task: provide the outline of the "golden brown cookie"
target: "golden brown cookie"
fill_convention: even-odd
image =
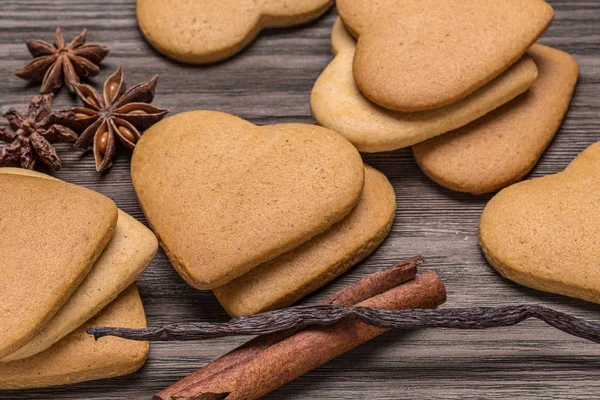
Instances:
[[[338,13],[358,40],[354,62],[354,75],[357,85],[365,96],[378,105],[395,111],[412,112],[435,109],[455,103],[480,88],[498,76],[521,57],[549,26],[553,18],[553,9],[544,0],[419,0],[391,0],[381,1],[337,0]]]
[[[311,96],[311,107],[313,115],[318,123],[343,135],[349,140],[362,152],[382,152],[407,147],[468,124],[511,100],[529,88],[537,79],[537,69],[532,59],[526,55],[494,80],[457,103],[436,110],[406,113],[387,110],[372,103],[362,95],[355,84],[352,72],[352,65],[356,43],[338,18],[333,28],[332,43],[336,57],[323,72],[314,85]]]
[[[352,212],[343,220],[325,232],[299,247],[268,262],[255,268],[246,274],[213,291],[219,301],[231,316],[249,315],[289,306],[331,281],[368,256],[381,244],[391,229],[396,209],[396,200],[394,190],[384,174],[371,167],[365,165],[365,184],[360,200]]]
[[[111,200],[100,194],[84,188],[62,182],[17,175],[1,174],[0,179],[0,199],[3,205],[0,214],[0,258],[2,265],[0,271],[0,358],[10,354],[30,340],[54,315],[69,298],[86,276],[112,237],[117,221],[117,207]]]
[[[350,213],[360,198],[364,181],[364,169],[360,155],[346,139],[330,130],[307,124],[285,124],[260,127],[232,115],[209,111],[195,111],[181,114],[165,119],[148,130],[139,142],[133,155],[131,168],[133,184],[146,217],[174,266],[189,284],[200,289],[211,289],[223,285],[263,263],[291,250],[327,229]]]
[[[97,316],[78,329],[67,336],[47,350],[32,357],[7,363],[0,363],[0,390],[37,388],[70,384],[125,375],[135,372],[145,363],[149,348],[148,343],[127,340],[113,337],[103,338],[97,341],[85,331],[93,326],[104,326],[134,328],[146,328],[146,319],[143,307],[136,285],[133,284],[111,303]]]
[[[0,362],[7,362],[30,357],[45,350],[90,319],[111,302],[137,279],[153,259],[156,253],[158,244],[156,238],[152,232],[134,218],[119,210],[117,224],[112,238],[85,279],[65,304],[52,319],[38,332],[36,336],[16,351],[1,359]],[[17,168],[0,168],[0,174],[17,174],[49,179],[55,179],[47,175],[33,171]]]
[[[137,15],[139,26],[146,39],[157,51],[170,58],[187,63],[200,64],[210,63],[222,60],[236,54],[251,43],[262,29],[298,25],[314,20],[327,11],[333,3],[333,0],[212,0],[192,1],[170,0],[137,0]]]
[[[600,186],[600,141],[583,152],[561,173],[515,184],[501,191],[490,201],[483,213],[480,225],[480,243],[484,253],[491,265],[507,278],[527,287],[600,303]]]
[[[413,151],[416,161],[427,176],[441,185],[452,190],[477,194],[495,192],[521,179],[534,167],[557,132],[568,109],[577,81],[579,70],[577,61],[567,53],[541,45],[534,45],[529,53],[538,66],[539,77],[530,90],[523,95],[479,120],[459,129],[414,146]]]

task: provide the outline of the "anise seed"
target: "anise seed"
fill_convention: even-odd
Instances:
[[[107,89],[107,100],[108,102],[112,102],[116,96],[119,85],[118,82],[110,82]]]
[[[146,111],[139,109],[137,110],[133,110],[127,113],[128,114],[133,115],[131,114],[136,115],[142,115],[147,114]]]
[[[95,106],[99,106],[98,105],[96,101],[93,96],[90,95],[86,97],[86,101],[91,104]]]
[[[131,143],[135,144],[136,142],[136,137],[134,133],[131,130],[124,126],[118,126],[118,129],[122,137],[124,138]]]
[[[109,132],[104,125],[99,129],[103,129],[102,130],[100,134],[98,145],[98,150],[101,155],[104,155],[108,146]]]

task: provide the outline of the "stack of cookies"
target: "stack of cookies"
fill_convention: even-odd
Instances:
[[[364,165],[358,152],[348,140],[331,130],[307,124],[286,124],[260,127],[232,115],[208,111],[193,111],[167,118],[149,129],[140,140],[133,154],[131,170],[133,184],[144,213],[175,268],[190,285],[203,290],[212,289],[224,308],[233,316],[247,315],[290,305],[333,279],[363,259],[378,247],[390,231],[396,208],[395,193],[387,178],[373,168]]]
[[[16,389],[52,386],[118,376],[134,372],[142,366],[148,353],[148,344],[112,338],[96,342],[85,330],[96,325],[137,328],[146,327],[146,319],[135,281],[152,260],[157,250],[156,237],[139,222],[118,209],[110,199],[93,191],[57,180],[43,174],[19,169],[0,168],[0,197],[3,206],[0,221],[0,389]]]
[[[544,1],[446,0],[363,2],[356,0],[337,0],[337,6],[341,19],[336,22],[332,36],[335,57],[316,82],[311,97],[313,115],[318,123],[345,136],[362,152],[384,152],[412,146],[415,159],[426,175],[441,185],[453,190],[478,194],[496,191],[521,179],[533,168],[558,130],[568,108],[578,77],[578,65],[575,59],[564,52],[534,43],[547,29],[553,18],[553,9]]]

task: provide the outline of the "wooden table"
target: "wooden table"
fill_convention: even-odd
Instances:
[[[23,109],[37,90],[12,74],[30,59],[23,41],[34,38],[52,41],[55,25],[60,24],[68,41],[86,27],[90,43],[108,44],[111,50],[95,83],[97,87],[121,64],[130,86],[159,73],[160,77],[155,105],[169,108],[172,114],[194,109],[212,109],[228,112],[261,124],[289,122],[312,123],[308,98],[314,81],[332,58],[329,39],[336,10],[307,27],[266,31],[246,51],[231,60],[208,67],[183,66],[160,56],[144,41],[136,25],[134,0],[77,1],[73,0],[4,0],[0,1],[0,105],[3,111],[13,106]],[[555,399],[600,397],[600,346],[568,336],[533,320],[518,327],[481,331],[428,330],[411,332],[394,332],[383,335],[272,393],[270,399],[364,398],[377,399],[540,398]],[[408,149],[389,153],[365,156],[365,161],[385,172],[397,190],[398,210],[393,232],[376,253],[316,296],[320,296],[403,258],[422,253],[429,262],[422,270],[437,269],[447,286],[448,300],[445,307],[492,306],[531,302],[550,306],[596,321],[600,306],[527,289],[501,278],[486,262],[477,243],[478,221],[489,196],[477,197],[450,192],[429,181],[417,167]],[[600,2],[596,0],[554,0],[555,22],[541,42],[571,52],[581,63],[581,77],[569,115],[555,140],[534,171],[532,177],[559,172],[581,151],[600,138]],[[0,399],[149,399],[153,394],[242,343],[242,338],[192,343],[153,343],[149,359],[140,372],[127,377],[80,384],[65,388],[0,393]],[[227,321],[227,316],[210,292],[198,292],[184,283],[161,251],[139,282],[150,325],[204,321]],[[103,176],[95,172],[92,154],[69,153],[67,144],[58,146],[64,169],[56,177],[97,190],[114,199],[117,205],[140,220],[144,220],[131,185],[128,154],[121,153],[111,171]],[[64,89],[54,101],[55,110],[78,104]]]

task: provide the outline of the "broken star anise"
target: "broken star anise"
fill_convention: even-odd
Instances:
[[[137,85],[126,91],[122,66],[106,80],[103,90],[103,98],[99,95],[97,91],[88,85],[82,84],[74,84],[75,90],[85,106],[61,112],[56,114],[57,121],[71,128],[80,135],[73,147],[74,150],[86,150],[93,146],[97,172],[103,172],[109,169],[112,165],[116,150],[115,136],[127,149],[133,149],[144,131],[160,120],[169,112],[165,109],[161,109],[149,104],[153,99],[158,76],[154,76],[150,81]]]
[[[67,46],[59,26],[57,27],[55,35],[54,45],[38,40],[31,40],[26,42],[29,50],[34,59],[15,73],[23,79],[35,82],[42,82],[40,93],[47,93],[58,90],[65,84],[70,92],[74,93],[74,84],[79,83],[79,77],[95,77],[100,71],[98,65],[108,53],[109,49],[105,46],[86,44],[86,29]]]
[[[33,169],[38,159],[55,170],[60,169],[61,163],[52,143],[72,141],[77,140],[77,135],[71,129],[55,123],[51,118],[50,111],[53,94],[47,94],[34,97],[26,114],[22,115],[16,110],[12,108],[3,114],[10,124],[10,128],[6,127],[0,127],[0,140],[9,143],[0,150],[0,167],[17,165],[27,169]]]

